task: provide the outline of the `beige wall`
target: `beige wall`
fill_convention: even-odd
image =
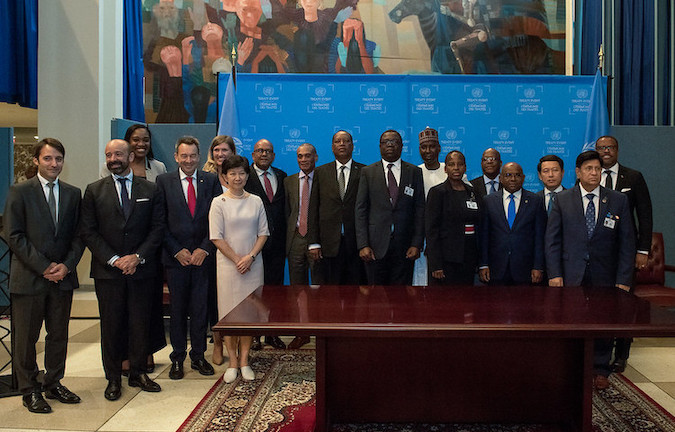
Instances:
[[[43,137],[56,137],[63,142],[67,152],[66,161],[61,179],[84,189],[87,184],[97,179],[104,146],[110,136],[110,119],[123,115],[122,94],[122,0],[39,0],[38,91],[38,136]],[[88,277],[90,256],[87,250],[78,268],[82,284],[92,283]]]

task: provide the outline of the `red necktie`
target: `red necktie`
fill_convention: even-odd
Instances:
[[[274,194],[271,183],[268,177],[268,173],[266,170],[263,174],[264,178],[264,185],[266,193],[267,196],[270,203],[273,201]]]
[[[302,191],[300,211],[300,216],[298,230],[299,234],[304,237],[307,233],[307,213],[308,215],[310,189],[309,176],[305,174],[304,179],[304,183]]]
[[[193,177],[189,176],[185,178],[188,180],[187,197],[187,201],[188,207],[192,216],[194,217],[196,206],[196,196],[195,189],[193,183]]]

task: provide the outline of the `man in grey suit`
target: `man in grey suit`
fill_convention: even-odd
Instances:
[[[360,176],[364,165],[351,159],[354,147],[352,135],[345,131],[337,131],[332,138],[332,150],[336,160],[316,168],[310,203],[310,216],[309,233],[310,253],[316,260],[321,260],[323,281],[325,284],[338,285],[359,285],[365,281],[365,272],[356,245],[355,217],[354,212]]]
[[[380,136],[380,152],[383,159],[362,169],[355,209],[357,246],[361,258],[366,264],[366,272],[369,284],[384,285],[412,285],[414,261],[419,258],[424,238],[424,213],[425,203],[423,177],[420,168],[401,160],[402,147],[402,138],[396,130],[387,130]]]
[[[157,252],[163,238],[163,213],[155,184],[134,175],[130,168],[134,155],[127,141],[116,139],[107,144],[105,150],[106,166],[112,174],[88,185],[82,201],[81,222],[81,237],[92,253],[91,275],[94,279],[100,314],[103,364],[108,385],[104,393],[105,398],[112,401],[119,399],[121,395],[121,365],[128,348],[128,357],[130,361],[129,386],[150,392],[159,392],[162,388],[145,374],[149,340],[149,311],[152,307],[153,289],[158,268]]]
[[[318,156],[315,147],[308,142],[297,147],[297,160],[300,172],[284,178],[285,202],[285,211],[287,224],[286,241],[286,252],[288,260],[289,274],[289,280],[291,285],[306,285],[310,283],[309,272],[311,272],[311,283],[319,284],[316,262],[309,254],[308,232],[310,199],[315,177],[315,166]]]
[[[45,138],[35,146],[33,161],[37,168],[37,175],[27,181],[11,187],[5,204],[4,221],[5,235],[12,253],[9,287],[11,292],[14,348],[12,366],[15,371],[24,406],[32,413],[49,413],[52,409],[42,396],[41,388],[45,388],[45,397],[69,404],[80,403],[80,398],[59,382],[64,376],[68,337],[68,330],[73,290],[79,286],[76,269],[84,248],[77,236],[81,190],[58,179],[64,164],[65,150],[62,144],[54,138]],[[39,370],[36,361],[36,344],[44,321],[46,325],[47,334],[45,342],[45,373],[42,385],[37,379]]]
[[[631,283],[635,253],[635,240],[627,196],[623,194],[600,186],[601,170],[601,157],[596,151],[585,151],[576,158],[576,174],[580,184],[559,193],[549,216],[545,238],[545,251],[548,276],[550,286],[560,286],[617,287],[628,292]],[[613,339],[595,339],[594,384],[597,389],[607,388]]]

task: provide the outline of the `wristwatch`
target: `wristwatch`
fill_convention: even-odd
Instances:
[[[145,264],[145,260],[140,254],[136,253],[135,254],[135,255],[139,261],[139,264]]]

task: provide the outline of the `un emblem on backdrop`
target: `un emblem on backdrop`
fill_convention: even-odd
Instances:
[[[483,89],[479,88],[473,88],[471,92],[471,93],[474,98],[479,98],[483,96]]]
[[[527,98],[533,98],[536,94],[535,90],[531,88],[527,88],[524,92],[524,96]]]
[[[375,87],[371,87],[367,89],[367,95],[370,97],[377,97],[379,94],[379,89]]]
[[[420,96],[424,98],[428,98],[431,94],[431,89],[427,87],[422,87],[419,91]]]
[[[325,87],[317,87],[315,90],[315,95],[319,97],[323,97],[326,95],[327,91]]]
[[[446,131],[445,135],[447,139],[453,140],[457,138],[457,131],[453,129],[449,129],[451,130]]]
[[[290,138],[295,139],[299,138],[301,134],[301,132],[299,129],[295,128],[291,129],[290,128],[289,134]]]
[[[267,86],[263,88],[263,94],[268,97],[274,95],[275,90],[274,89],[274,88],[270,86]]]
[[[499,131],[498,136],[500,140],[507,140],[510,136],[510,132],[506,130],[501,130],[503,131]]]
[[[589,93],[587,89],[578,89],[576,93],[578,98],[583,99],[587,98],[589,95]]]
[[[550,136],[551,140],[557,141],[561,139],[562,135],[560,131],[552,131]]]

